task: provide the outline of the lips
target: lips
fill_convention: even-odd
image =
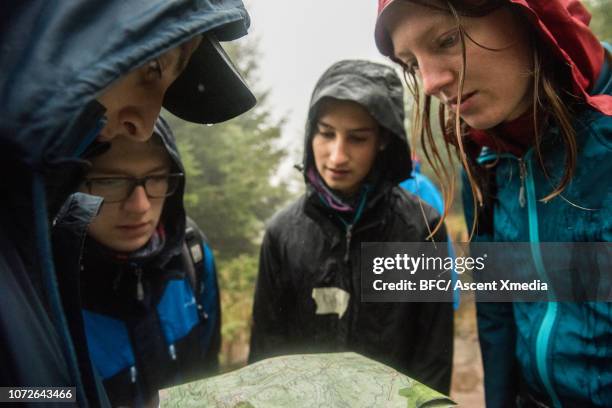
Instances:
[[[147,231],[151,223],[147,222],[142,222],[144,223],[137,223],[133,224],[121,225],[117,226],[117,228],[125,233],[132,234],[138,234],[143,233]]]
[[[462,95],[461,104],[460,106],[462,110],[467,108],[470,102],[471,102],[471,98],[478,92],[474,91],[469,93]],[[452,110],[456,110],[457,102],[458,97],[453,97],[455,98],[450,98],[446,100],[445,104]]]
[[[327,172],[329,173],[332,178],[343,178],[349,175],[351,171],[344,169],[338,169],[326,168]]]

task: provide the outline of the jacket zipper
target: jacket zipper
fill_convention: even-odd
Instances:
[[[347,263],[349,262],[350,248],[351,241],[354,234],[353,230],[354,224],[349,224],[346,226],[345,239],[346,245],[344,258],[344,262]],[[360,233],[377,225],[383,221],[376,221],[359,228],[356,232]]]
[[[348,224],[346,228],[345,237],[346,245],[345,249],[344,262],[348,263],[349,259],[350,247],[352,236],[352,234],[353,224]]]
[[[521,208],[525,207],[526,200],[525,195],[525,182],[527,174],[527,170],[525,162],[522,158],[518,159],[519,164],[519,168],[521,184],[520,186],[519,193],[518,201]]]
[[[528,217],[529,240],[531,244],[532,257],[538,274],[545,280],[546,274],[539,245],[539,229],[537,215],[537,204],[531,157],[533,153],[533,147],[526,152],[522,159],[513,155],[507,154],[496,155],[492,154],[482,157],[477,160],[480,165],[489,159],[497,157],[504,158],[510,158],[518,161],[521,183],[518,200],[519,206],[524,207],[527,203]],[[544,316],[537,331],[535,349],[536,371],[548,395],[553,403],[553,407],[561,407],[557,394],[553,387],[546,359],[549,353],[549,344],[553,326],[558,314],[558,302],[548,302]]]
[[[539,376],[554,407],[561,407],[559,399],[553,386],[548,368],[547,359],[549,352],[550,338],[552,333],[552,329],[556,320],[558,312],[558,303],[549,301],[546,307],[546,311],[537,331],[535,348],[536,364],[536,368]],[[539,236],[539,229],[537,215],[537,203],[535,195],[535,185],[533,177],[532,161],[527,159],[531,154],[533,150],[529,150],[526,154],[524,159],[518,163],[524,167],[520,171],[525,175],[521,178],[525,183],[527,190],[529,237],[531,245],[532,257],[537,270],[540,276],[544,279],[546,278],[546,273],[539,245],[540,241]]]

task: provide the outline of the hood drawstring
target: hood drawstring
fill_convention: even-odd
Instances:
[[[142,279],[142,270],[143,269],[138,266],[136,266],[135,272],[137,280],[137,286],[136,297],[139,302],[142,302],[144,299],[144,289]]]

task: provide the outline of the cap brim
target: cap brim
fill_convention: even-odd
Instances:
[[[193,54],[186,68],[170,87],[166,93],[163,105],[166,109],[175,115],[187,121],[205,124],[222,122],[235,117],[247,111],[255,105],[256,99],[244,80],[212,33],[203,34],[202,42]]]

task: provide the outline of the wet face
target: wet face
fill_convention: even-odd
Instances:
[[[178,77],[186,66],[192,54],[201,42],[202,36],[197,36],[123,76],[106,88],[97,100],[107,109],[105,115],[108,121],[97,139],[107,141],[119,136],[129,137],[141,141],[148,139],[152,134],[155,121],[160,112],[165,93],[170,86]]]
[[[88,229],[89,235],[102,245],[119,252],[132,252],[144,246],[152,236],[159,222],[165,198],[149,198],[147,191],[159,194],[160,188],[163,189],[164,176],[169,174],[171,169],[171,159],[159,139],[151,139],[146,142],[139,142],[127,137],[120,136],[114,139],[109,150],[103,154],[91,159],[92,167],[86,178],[90,182],[83,184],[81,191],[105,197],[105,201],[98,215]],[[120,182],[112,178],[131,177],[160,176],[148,182],[146,191],[143,185],[136,186],[129,194],[129,189],[120,187]]]
[[[378,124],[362,106],[354,102],[329,99],[323,101],[319,112],[319,116],[312,142],[312,146],[316,168],[327,185],[331,188],[345,194],[353,194],[360,188],[361,184],[372,168],[377,154],[381,147]]]
[[[477,129],[487,129],[516,118],[525,112],[531,104],[532,74],[532,51],[527,30],[518,17],[505,6],[485,16],[472,18],[461,16],[461,23],[473,41],[466,37],[466,71],[461,104],[457,107],[459,78],[462,65],[462,48],[456,19],[450,14],[407,1],[396,1],[383,17],[383,23],[388,28],[393,45],[395,57],[415,72],[421,82],[424,93],[437,98],[454,112],[459,108],[462,119],[470,126]],[[447,7],[441,1],[438,6]]]

